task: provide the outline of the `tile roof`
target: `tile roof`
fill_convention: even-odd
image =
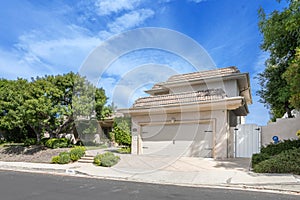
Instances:
[[[240,73],[240,72],[237,67],[233,66],[230,67],[222,68],[211,70],[196,72],[184,74],[179,74],[171,76],[166,82],[163,82],[154,84],[151,90],[156,90],[163,89],[163,85],[169,83],[184,81],[195,80],[199,79],[203,79],[215,77],[220,77],[232,74]]]
[[[197,72],[190,73],[184,74],[179,74],[171,76],[167,81],[168,82],[182,81],[183,80],[185,81],[197,79],[203,79],[213,77],[217,77],[224,76],[236,73],[240,73],[240,72],[237,67],[233,66],[232,67],[222,68],[210,70]]]
[[[187,92],[175,94],[170,94],[153,96],[145,97],[137,99],[133,105],[133,108],[147,107],[151,107],[169,105],[192,103],[199,102],[217,100],[223,99],[226,97],[225,92],[221,89],[206,89],[208,90],[204,90],[189,92]]]

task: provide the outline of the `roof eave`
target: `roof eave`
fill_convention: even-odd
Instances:
[[[185,112],[190,112],[198,110],[198,111],[202,111],[223,110],[234,110],[244,105],[244,97],[230,97],[232,98],[227,98],[219,100],[215,100],[207,102],[208,101],[202,102],[191,103],[181,104],[176,104],[159,106],[151,107],[145,107],[135,108],[123,109],[117,111],[127,114],[134,115],[154,114],[155,113],[164,113]]]

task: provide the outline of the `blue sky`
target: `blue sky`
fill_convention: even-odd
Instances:
[[[279,4],[274,0],[161,0],[154,1],[150,0],[56,0],[45,1],[30,0],[0,0],[0,78],[15,79],[19,77],[27,78],[49,74],[59,74],[79,71],[80,67],[91,51],[103,41],[116,34],[136,28],[149,27],[158,27],[171,29],[182,33],[190,37],[200,44],[208,53],[218,67],[236,66],[243,72],[249,72],[251,77],[251,85],[254,104],[249,106],[251,112],[247,119],[247,123],[255,123],[263,125],[269,120],[268,111],[258,101],[258,97],[254,94],[259,87],[254,78],[256,74],[264,69],[264,62],[267,57],[266,53],[262,52],[259,48],[262,38],[257,26],[258,22],[257,11],[261,5],[268,13],[275,9],[280,9],[287,3],[283,2]],[[147,63],[157,63],[157,65],[168,65],[175,70],[164,74],[185,73],[193,71],[183,60],[165,52],[152,50],[146,52],[149,57],[145,56],[145,52],[135,52],[117,60],[107,72],[109,75],[105,76],[99,83],[106,91],[112,101],[114,97],[114,87],[120,80],[124,74],[122,70],[133,65],[143,65],[147,70]],[[168,77],[162,73],[155,80],[139,87],[134,94],[128,93],[122,89],[123,94],[117,97],[134,99],[142,95],[142,90],[147,89],[157,80],[164,80]]]

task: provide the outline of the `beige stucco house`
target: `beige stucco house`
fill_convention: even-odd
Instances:
[[[241,123],[243,117],[249,113],[247,105],[252,103],[248,73],[242,73],[235,67],[227,67],[218,69],[171,76],[168,80],[154,85],[150,90],[146,91],[150,96],[137,99],[131,108],[126,111],[132,118],[132,154],[144,154],[168,156],[180,156],[203,157],[222,158],[233,157],[234,151],[233,145],[234,140],[233,127]]]

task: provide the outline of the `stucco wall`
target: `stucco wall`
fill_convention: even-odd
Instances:
[[[264,146],[272,142],[273,142],[272,137],[274,136],[278,136],[280,140],[291,139],[297,139],[296,133],[299,129],[300,131],[300,117],[296,117],[298,118],[282,119],[276,120],[278,121],[274,123],[270,123],[266,126],[263,126],[262,129],[262,145]]]
[[[228,97],[232,97],[239,96],[239,91],[237,83],[237,80],[224,80],[224,81],[220,78],[221,79],[216,82],[207,82],[202,84],[192,85],[182,86],[178,87],[170,88],[170,92],[173,93],[178,93],[190,91],[194,91],[210,89],[221,88],[223,89]]]
[[[193,112],[187,112],[167,114],[156,114],[146,115],[132,116],[132,154],[143,154],[142,144],[142,140],[140,136],[141,134],[141,128],[140,123],[158,122],[169,122],[174,119],[178,122],[189,121],[208,120],[212,120],[214,124],[214,144],[215,142],[214,149],[214,158],[227,158],[230,153],[228,151],[229,127],[228,122],[227,124],[228,118],[228,114],[226,110],[218,110],[214,111],[210,111],[202,112],[197,111]]]

